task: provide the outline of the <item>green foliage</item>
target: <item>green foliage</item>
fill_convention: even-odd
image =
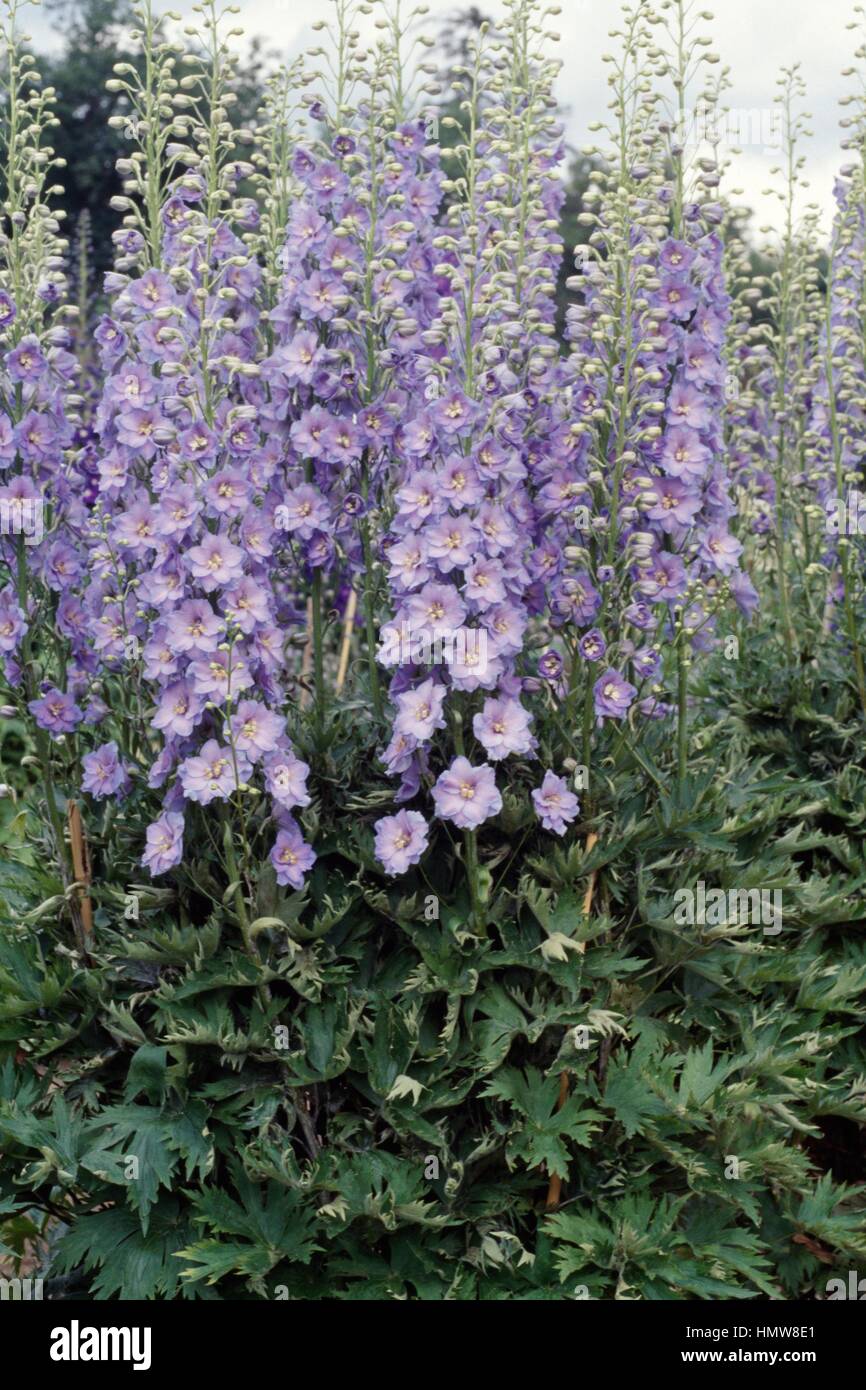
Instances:
[[[734,692],[723,660],[709,671],[695,734],[696,756],[683,804],[657,789],[625,750],[595,794],[599,844],[588,854],[580,836],[555,845],[533,830],[518,857],[479,843],[490,878],[488,936],[470,931],[457,854],[443,841],[431,867],[439,917],[425,913],[432,885],[420,877],[391,886],[377,872],[369,850],[377,803],[363,758],[345,764],[315,814],[335,831],[307,895],[285,895],[263,874],[254,937],[269,965],[259,970],[244,951],[231,909],[184,890],[141,889],[139,920],[122,917],[134,871],[124,858],[122,824],[98,841],[94,890],[98,921],[89,961],[76,954],[67,912],[39,906],[64,899],[28,844],[25,806],[6,822],[0,948],[0,1194],[5,1250],[18,1257],[37,1231],[50,1236],[43,1271],[50,1291],[72,1285],[100,1298],[688,1299],[816,1297],[832,1273],[866,1266],[857,1155],[866,1109],[861,1011],[865,980],[863,771],[854,761],[851,698],[802,673],[785,683],[759,636],[744,651]],[[702,879],[710,886],[778,886],[784,898],[784,928],[776,937],[738,924],[681,926],[674,918],[675,890]],[[550,1174],[563,1180],[559,1209],[545,1208]],[[664,772],[662,736],[644,754]],[[582,903],[593,870],[598,875],[589,916]],[[191,878],[208,885],[204,862]]]
[[[866,773],[861,765],[862,725],[849,672],[806,633],[797,669],[781,665],[771,603],[762,628],[743,636],[740,661],[712,660],[696,681],[689,779],[673,793],[669,729],[651,730],[633,754],[625,730],[592,777],[582,823],[559,842],[539,831],[529,808],[530,768],[515,758],[501,822],[478,836],[485,933],[474,929],[461,847],[438,825],[432,854],[397,885],[383,875],[372,854],[372,824],[393,794],[374,766],[378,737],[365,704],[344,700],[318,732],[299,716],[296,749],[315,769],[315,801],[301,816],[319,858],[302,893],[278,888],[270,865],[259,872],[248,925],[221,873],[210,820],[190,809],[186,859],[167,887],[138,883],[147,792],[138,785],[120,807],[88,808],[95,931],[85,953],[75,935],[70,893],[54,870],[22,722],[7,720],[0,731],[0,773],[11,794],[0,801],[0,1255],[14,1266],[37,1250],[48,1294],[116,1299],[768,1299],[821,1297],[828,1276],[866,1267],[862,1162],[866,1077],[862,1015],[866,970]],[[124,53],[123,5],[75,0],[64,54],[43,73],[59,90],[58,152],[69,159],[68,206],[107,207],[117,151],[102,80]],[[784,926],[778,935],[728,920],[682,925],[676,894],[699,883],[725,890],[772,889],[783,896]],[[562,216],[565,245],[580,240],[577,191],[589,168],[578,160]],[[123,714],[126,694],[118,677],[111,706]],[[246,90],[252,105],[259,55],[254,53]],[[450,60],[463,56],[459,27]],[[104,251],[108,222],[94,231]]]

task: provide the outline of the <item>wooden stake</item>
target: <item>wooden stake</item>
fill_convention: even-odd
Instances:
[[[346,677],[351,647],[355,616],[357,607],[357,592],[352,588],[348,598],[344,620],[343,636],[336,681],[336,690],[338,694],[342,689]]]
[[[545,1205],[547,1209],[556,1208],[559,1204],[561,1196],[562,1180],[558,1174],[550,1174],[547,1196]],[[584,919],[589,915],[593,897],[597,870],[592,870],[582,905],[582,912]],[[560,1075],[560,1082],[556,1108],[557,1112],[565,1105],[569,1092],[568,1072],[564,1071]],[[589,854],[598,842],[598,835],[592,832],[587,837],[585,853]],[[579,942],[578,947],[581,954],[585,952],[586,942]]]
[[[597,872],[594,868],[591,873],[582,906],[582,914],[584,918],[588,917],[591,908]],[[591,853],[598,841],[598,835],[592,832],[588,835],[585,847],[585,855]],[[578,942],[578,949],[581,954],[585,953],[586,942]]]
[[[88,850],[78,803],[70,799],[67,804],[67,813],[70,836],[72,858],[75,880],[82,885],[82,891],[76,905],[80,913],[82,932],[82,946],[86,950],[88,942],[93,934],[93,912],[91,899],[87,891],[91,882],[91,870]]]

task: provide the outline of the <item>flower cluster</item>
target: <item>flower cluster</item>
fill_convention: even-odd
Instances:
[[[442,228],[435,240],[440,297],[435,317],[421,337],[426,351],[415,364],[424,395],[395,433],[392,449],[400,467],[390,529],[383,542],[393,608],[380,650],[381,663],[394,669],[389,690],[396,712],[384,759],[388,771],[402,779],[397,800],[409,800],[435,775],[435,762],[447,763],[431,787],[436,815],[471,833],[502,808],[494,765],[510,757],[533,758],[537,745],[528,698],[540,683],[526,664],[527,632],[546,609],[547,588],[559,561],[545,529],[568,495],[543,466],[544,443],[556,433],[550,404],[556,381],[553,292],[561,245],[556,227],[560,205],[561,129],[547,110],[555,68],[537,52],[530,5],[513,3],[499,32],[483,27],[465,65],[454,70],[460,117],[449,117],[458,135]],[[559,804],[558,828],[575,818],[578,800],[570,792]]]
[[[142,768],[151,790],[164,789],[162,811],[149,830],[144,862],[153,874],[164,873],[182,860],[184,818],[188,808],[229,801],[244,821],[244,800],[265,794],[276,835],[271,854],[278,881],[296,886],[315,856],[303,843],[292,811],[309,803],[305,780],[308,767],[296,755],[285,728],[285,628],[297,621],[298,579],[285,583],[281,557],[288,544],[279,518],[295,478],[287,432],[262,368],[269,344],[262,268],[245,241],[257,231],[259,213],[240,187],[253,168],[235,156],[236,137],[225,119],[231,97],[231,59],[213,19],[205,33],[205,56],[190,54],[191,73],[179,82],[173,75],[180,54],[166,44],[153,74],[118,78],[146,137],[156,107],[163,137],[127,162],[115,271],[108,277],[112,303],[95,330],[104,381],[94,424],[99,443],[97,494],[89,520],[88,580],[77,603],[73,639],[88,653],[91,671],[121,672],[140,722],[148,710],[140,744],[126,750],[140,759],[158,738],[159,753]],[[86,791],[121,794],[128,783],[103,748],[87,771]]]
[[[584,686],[584,751],[588,762],[590,721],[631,718],[632,706],[643,718],[664,717],[672,707],[663,698],[667,649],[677,654],[679,724],[686,718],[687,674],[693,653],[711,646],[718,614],[729,594],[747,614],[758,597],[740,565],[742,546],[731,528],[735,510],[727,474],[724,426],[726,371],[724,345],[732,306],[723,271],[724,247],[720,229],[726,211],[717,198],[718,162],[711,153],[697,152],[690,167],[682,133],[682,106],[669,110],[662,93],[634,80],[647,49],[673,55],[664,61],[680,104],[699,40],[683,38],[688,28],[685,7],[674,3],[658,16],[627,9],[620,58],[610,57],[614,148],[593,175],[582,220],[592,231],[571,284],[581,296],[568,313],[570,394],[575,451],[573,486],[578,503],[568,554],[571,568],[554,605],[565,628],[563,662],[571,660],[570,692]],[[668,28],[669,48],[660,47],[647,22]],[[576,668],[596,662],[593,689]]]
[[[86,716],[79,702],[86,681],[82,668],[73,662],[61,671],[51,671],[51,649],[39,638],[43,632],[65,633],[71,612],[70,596],[86,568],[80,538],[87,516],[86,478],[74,447],[82,399],[77,392],[79,365],[73,349],[74,307],[67,302],[66,243],[61,234],[61,214],[51,212],[51,198],[61,190],[51,181],[60,165],[51,145],[54,91],[40,77],[20,29],[18,0],[7,0],[0,24],[4,79],[4,118],[2,130],[4,181],[3,227],[0,239],[0,656],[6,683],[20,710],[32,719],[36,757],[42,776],[53,855],[66,876],[64,839],[51,771],[52,745],[74,734]]]
[[[866,177],[861,156],[866,132],[866,108],[862,88],[844,104],[854,108],[841,122],[847,133],[842,146],[855,156],[841,169],[834,188],[836,210],[831,240],[828,289],[824,298],[824,315],[817,351],[818,367],[804,443],[804,460],[813,498],[819,538],[816,551],[830,572],[825,623],[841,634],[852,660],[861,709],[866,716],[866,659],[863,648],[863,589],[858,490],[866,485],[866,368],[863,345],[866,280]],[[856,64],[848,74],[861,80],[866,53],[862,18],[848,27],[861,30],[861,40],[855,51]]]
[[[142,2],[139,17],[148,63],[119,66],[113,81],[128,138],[113,266],[92,335],[69,328],[59,224],[48,211],[50,101],[7,34],[13,100],[19,102],[0,279],[2,512],[21,523],[1,538],[0,641],[7,682],[37,728],[46,787],[57,770],[105,816],[117,803],[148,816],[138,855],[154,877],[179,868],[201,844],[226,874],[242,928],[264,882],[322,899],[333,843],[319,831],[320,797],[340,781],[347,746],[371,765],[371,821],[357,864],[402,875],[458,830],[476,927],[483,931],[478,831],[503,812],[559,838],[596,815],[587,771],[623,748],[646,768],[638,743],[675,722],[678,789],[686,797],[691,666],[716,648],[734,611],[749,617],[758,600],[746,563],[778,575],[784,609],[789,551],[826,564],[855,654],[862,588],[847,543],[823,544],[805,524],[830,498],[863,474],[862,306],[865,202],[861,166],[844,170],[823,334],[815,332],[820,294],[810,217],[794,227],[800,83],[794,68],[781,79],[788,141],[787,230],[777,268],[734,300],[745,274],[735,212],[718,191],[724,162],[716,147],[687,145],[685,95],[702,69],[702,101],[712,110],[725,88],[685,0],[626,7],[610,69],[609,148],[589,147],[590,175],[578,223],[587,235],[558,313],[565,145],[553,94],[557,71],[534,0],[508,0],[501,24],[482,23],[451,71],[451,104],[424,112],[425,65],[413,69],[417,16],[388,10],[368,48],[360,43],[361,0],[339,0],[310,61],[269,80],[255,130],[234,127],[235,61],[216,5],[206,1],[181,44]],[[34,662],[30,634],[44,617],[57,635],[49,656]],[[22,524],[39,502],[39,535]]]
[[[729,402],[728,429],[731,474],[744,524],[753,540],[756,567],[772,570],[772,582],[779,595],[783,636],[789,660],[794,661],[798,640],[792,614],[802,595],[792,593],[791,556],[797,556],[807,567],[822,550],[821,518],[811,506],[806,469],[806,433],[818,368],[816,349],[821,330],[816,255],[816,207],[812,203],[801,216],[797,207],[805,156],[799,152],[799,140],[806,131],[806,117],[798,105],[805,92],[797,63],[781,72],[777,85],[784,163],[777,194],[783,213],[783,231],[778,246],[770,249],[771,271],[766,277],[753,277],[735,227],[729,226],[730,242],[738,248],[740,299],[730,336],[731,352],[729,363],[737,389]]]

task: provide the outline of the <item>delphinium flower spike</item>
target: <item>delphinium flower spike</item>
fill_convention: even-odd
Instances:
[[[804,465],[805,434],[816,371],[817,312],[817,208],[813,203],[800,212],[805,156],[799,151],[808,118],[800,104],[805,91],[798,65],[782,70],[777,83],[781,165],[770,170],[778,184],[766,192],[775,194],[783,210],[782,231],[777,246],[768,250],[772,267],[767,277],[750,276],[745,320],[732,339],[739,344],[738,368],[743,390],[737,399],[728,403],[737,488],[755,531],[772,539],[772,584],[779,597],[781,632],[789,665],[796,669],[804,624],[795,620],[795,607],[808,606],[811,588],[805,573],[812,560],[813,539]]]
[[[688,87],[706,57],[706,39],[690,33],[690,7],[673,0],[659,9],[626,8],[621,32],[622,57],[610,56],[613,118],[608,128],[613,145],[606,170],[596,171],[584,218],[593,228],[589,243],[602,259],[588,258],[578,278],[583,300],[569,312],[577,428],[590,439],[586,478],[592,488],[588,543],[584,543],[585,593],[596,598],[578,615],[582,627],[599,629],[605,666],[584,705],[585,761],[588,754],[591,717],[622,721],[632,707],[643,717],[664,717],[671,707],[663,701],[663,652],[673,649],[677,679],[677,782],[683,793],[687,774],[689,670],[694,652],[710,645],[717,614],[730,593],[745,610],[754,603],[754,589],[737,564],[742,548],[728,526],[733,513],[724,460],[724,343],[730,303],[722,272],[723,246],[718,230],[725,213],[716,193],[720,170],[703,137],[725,75],[702,90],[699,119],[686,106]],[[645,62],[651,60],[673,89],[673,101],[645,79]],[[594,637],[585,655],[591,660],[601,648]],[[645,24],[664,27],[661,44]]]
[[[32,725],[53,844],[51,855],[68,875],[63,828],[54,785],[57,762],[67,760],[72,738],[82,719],[80,670],[70,663],[63,638],[64,610],[83,570],[83,558],[71,543],[86,511],[72,450],[77,365],[69,325],[75,307],[66,303],[65,260],[67,245],[59,232],[62,213],[51,211],[51,199],[63,190],[52,181],[60,164],[49,141],[56,122],[53,89],[43,84],[18,23],[26,5],[18,0],[4,0],[0,16],[3,112],[0,135],[4,182],[0,244],[0,643],[4,678],[11,695]],[[56,652],[49,643],[35,644],[36,631],[59,633]]]
[[[864,297],[866,290],[866,98],[863,94],[866,22],[863,6],[854,6],[857,17],[848,27],[860,40],[854,52],[855,63],[844,71],[857,82],[857,90],[843,100],[847,112],[840,122],[845,132],[842,147],[852,155],[840,171],[835,184],[836,211],[832,232],[820,348],[821,372],[814,392],[807,449],[808,473],[822,514],[826,544],[823,558],[831,574],[828,610],[839,615],[834,622],[849,650],[861,709],[866,716],[866,660],[864,656],[863,615],[864,598],[860,515],[858,490],[866,475],[864,424],[866,417],[866,350],[864,346]]]
[[[278,624],[292,621],[296,581],[288,583],[270,559],[282,543],[277,511],[286,499],[286,426],[273,430],[260,365],[269,343],[261,318],[261,269],[242,238],[258,226],[258,211],[239,188],[254,168],[235,154],[239,137],[228,118],[233,99],[234,59],[224,21],[236,11],[208,4],[195,8],[201,22],[189,30],[190,52],[162,43],[143,78],[121,73],[134,114],[129,131],[137,147],[125,166],[125,225],[116,238],[119,256],[109,280],[113,303],[99,330],[106,380],[98,420],[102,450],[88,605],[97,625],[96,647],[103,665],[125,669],[149,721],[139,752],[150,789],[165,789],[161,813],[152,825],[144,861],[153,873],[163,874],[182,861],[184,824],[209,837],[225,868],[248,950],[248,908],[258,857],[269,840],[276,879],[296,887],[316,856],[304,843],[292,811],[308,803],[305,765],[297,758],[287,735],[284,639]],[[151,10],[142,15],[144,40],[153,43]],[[155,735],[162,741],[157,757],[148,755]],[[173,76],[182,58],[187,74]]]
[[[431,354],[420,366],[427,399],[395,433],[395,447],[402,466],[388,551],[393,613],[381,656],[395,670],[389,690],[397,712],[385,764],[403,779],[397,799],[407,800],[431,783],[436,815],[463,831],[465,862],[474,927],[484,930],[484,877],[475,834],[502,805],[493,764],[534,754],[536,741],[525,696],[531,684],[520,672],[527,622],[544,608],[544,582],[554,553],[536,546],[536,516],[528,483],[548,428],[548,373],[556,352],[553,339],[555,273],[562,248],[556,221],[561,191],[552,173],[561,157],[561,133],[548,108],[556,66],[543,52],[544,35],[534,7],[517,0],[496,32],[483,24],[463,63],[453,71],[461,116],[443,118],[443,126],[457,129],[441,230],[435,241],[443,290],[436,317],[422,337]],[[539,467],[538,486],[549,480]]]

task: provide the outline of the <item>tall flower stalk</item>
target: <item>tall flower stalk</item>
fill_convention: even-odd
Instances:
[[[857,559],[860,554],[859,528],[855,526],[851,535],[846,519],[864,475],[863,421],[866,416],[866,349],[863,342],[866,319],[866,104],[862,82],[866,45],[863,41],[863,7],[854,8],[859,17],[848,27],[862,36],[855,53],[856,64],[845,71],[858,82],[858,89],[842,103],[852,111],[840,121],[846,132],[843,147],[853,156],[840,172],[835,188],[837,210],[833,226],[820,346],[821,375],[813,396],[806,459],[825,533],[826,546],[823,557],[831,572],[828,610],[841,609],[839,627],[850,652],[859,705],[866,716],[866,665],[863,648],[863,582]]]
[[[584,760],[589,758],[593,722],[621,721],[617,746],[624,743],[655,777],[639,747],[637,718],[665,718],[676,710],[676,776],[681,800],[685,800],[688,759],[689,672],[694,652],[712,647],[717,616],[731,595],[748,612],[756,597],[738,563],[742,548],[729,527],[734,511],[726,474],[723,423],[725,375],[724,344],[731,303],[723,277],[723,244],[718,229],[726,213],[716,196],[720,168],[701,136],[701,121],[709,128],[723,77],[703,90],[699,113],[688,110],[685,96],[707,54],[705,38],[693,35],[690,7],[673,4],[654,12],[646,7],[625,8],[619,55],[609,55],[612,117],[605,127],[611,147],[591,152],[604,159],[585,198],[591,250],[571,284],[582,296],[570,313],[572,394],[588,496],[571,554],[580,568],[576,619],[586,629],[578,641],[583,661],[598,663],[598,678],[584,688]],[[665,700],[664,652],[673,653],[674,705]],[[645,79],[648,61],[670,82],[667,95]],[[663,26],[661,43],[649,25]]]
[[[276,882],[298,888],[315,859],[291,811],[307,804],[306,770],[290,743],[279,674],[287,663],[280,623],[293,620],[299,580],[270,561],[284,543],[278,517],[286,486],[285,423],[274,431],[262,379],[273,308],[273,262],[263,291],[263,269],[257,258],[260,212],[241,187],[255,169],[236,154],[239,135],[230,121],[235,60],[225,20],[234,10],[198,5],[188,51],[168,41],[155,43],[142,77],[122,66],[116,78],[134,114],[126,125],[134,150],[122,163],[124,227],[118,232],[111,311],[96,329],[106,378],[97,421],[101,444],[100,493],[92,515],[91,580],[84,601],[96,624],[96,648],[102,668],[126,674],[121,686],[132,704],[126,726],[134,735],[123,750],[131,771],[145,778],[151,793],[165,787],[161,812],[149,827],[143,862],[155,876],[173,870],[182,859],[184,829],[205,836],[224,868],[245,947],[256,960],[249,915],[267,839]],[[286,204],[282,177],[266,162],[259,172],[269,219]],[[141,10],[141,36],[153,43],[153,10]],[[219,828],[206,808],[220,807]]]
[[[0,538],[0,641],[6,679],[23,711],[35,722],[34,737],[55,858],[68,881],[69,869],[55,779],[55,763],[67,752],[65,741],[80,723],[81,713],[68,686],[64,653],[56,663],[50,647],[35,643],[36,632],[52,630],[59,596],[81,568],[81,559],[69,550],[66,529],[82,515],[71,453],[76,365],[68,323],[74,308],[65,304],[64,262],[67,245],[60,234],[60,213],[51,211],[50,199],[63,190],[51,180],[61,164],[49,142],[55,125],[53,88],[44,87],[18,22],[26,4],[4,0],[0,23],[2,117],[0,146],[5,182],[0,249],[0,505],[3,521]]]
[[[479,851],[478,830],[503,807],[494,764],[535,754],[530,699],[543,688],[528,663],[524,638],[532,620],[544,612],[546,583],[557,571],[553,544],[535,545],[537,518],[534,496],[549,480],[539,461],[552,421],[555,268],[562,250],[556,220],[561,194],[555,175],[562,151],[561,130],[549,111],[556,66],[546,54],[543,21],[529,4],[515,0],[497,31],[482,25],[464,63],[453,70],[459,115],[445,118],[458,132],[441,231],[434,241],[442,290],[437,315],[421,339],[431,354],[417,363],[427,403],[394,436],[402,466],[388,552],[394,609],[391,628],[402,640],[383,644],[382,661],[397,668],[389,690],[397,711],[385,763],[402,777],[399,802],[430,787],[438,819],[461,830],[472,926],[483,935],[491,879]],[[380,855],[389,871],[423,853],[428,831],[422,812],[408,812],[379,822]],[[559,834],[577,812],[577,799],[551,770],[545,796],[560,805]],[[442,656],[442,641],[452,643],[451,656]]]

